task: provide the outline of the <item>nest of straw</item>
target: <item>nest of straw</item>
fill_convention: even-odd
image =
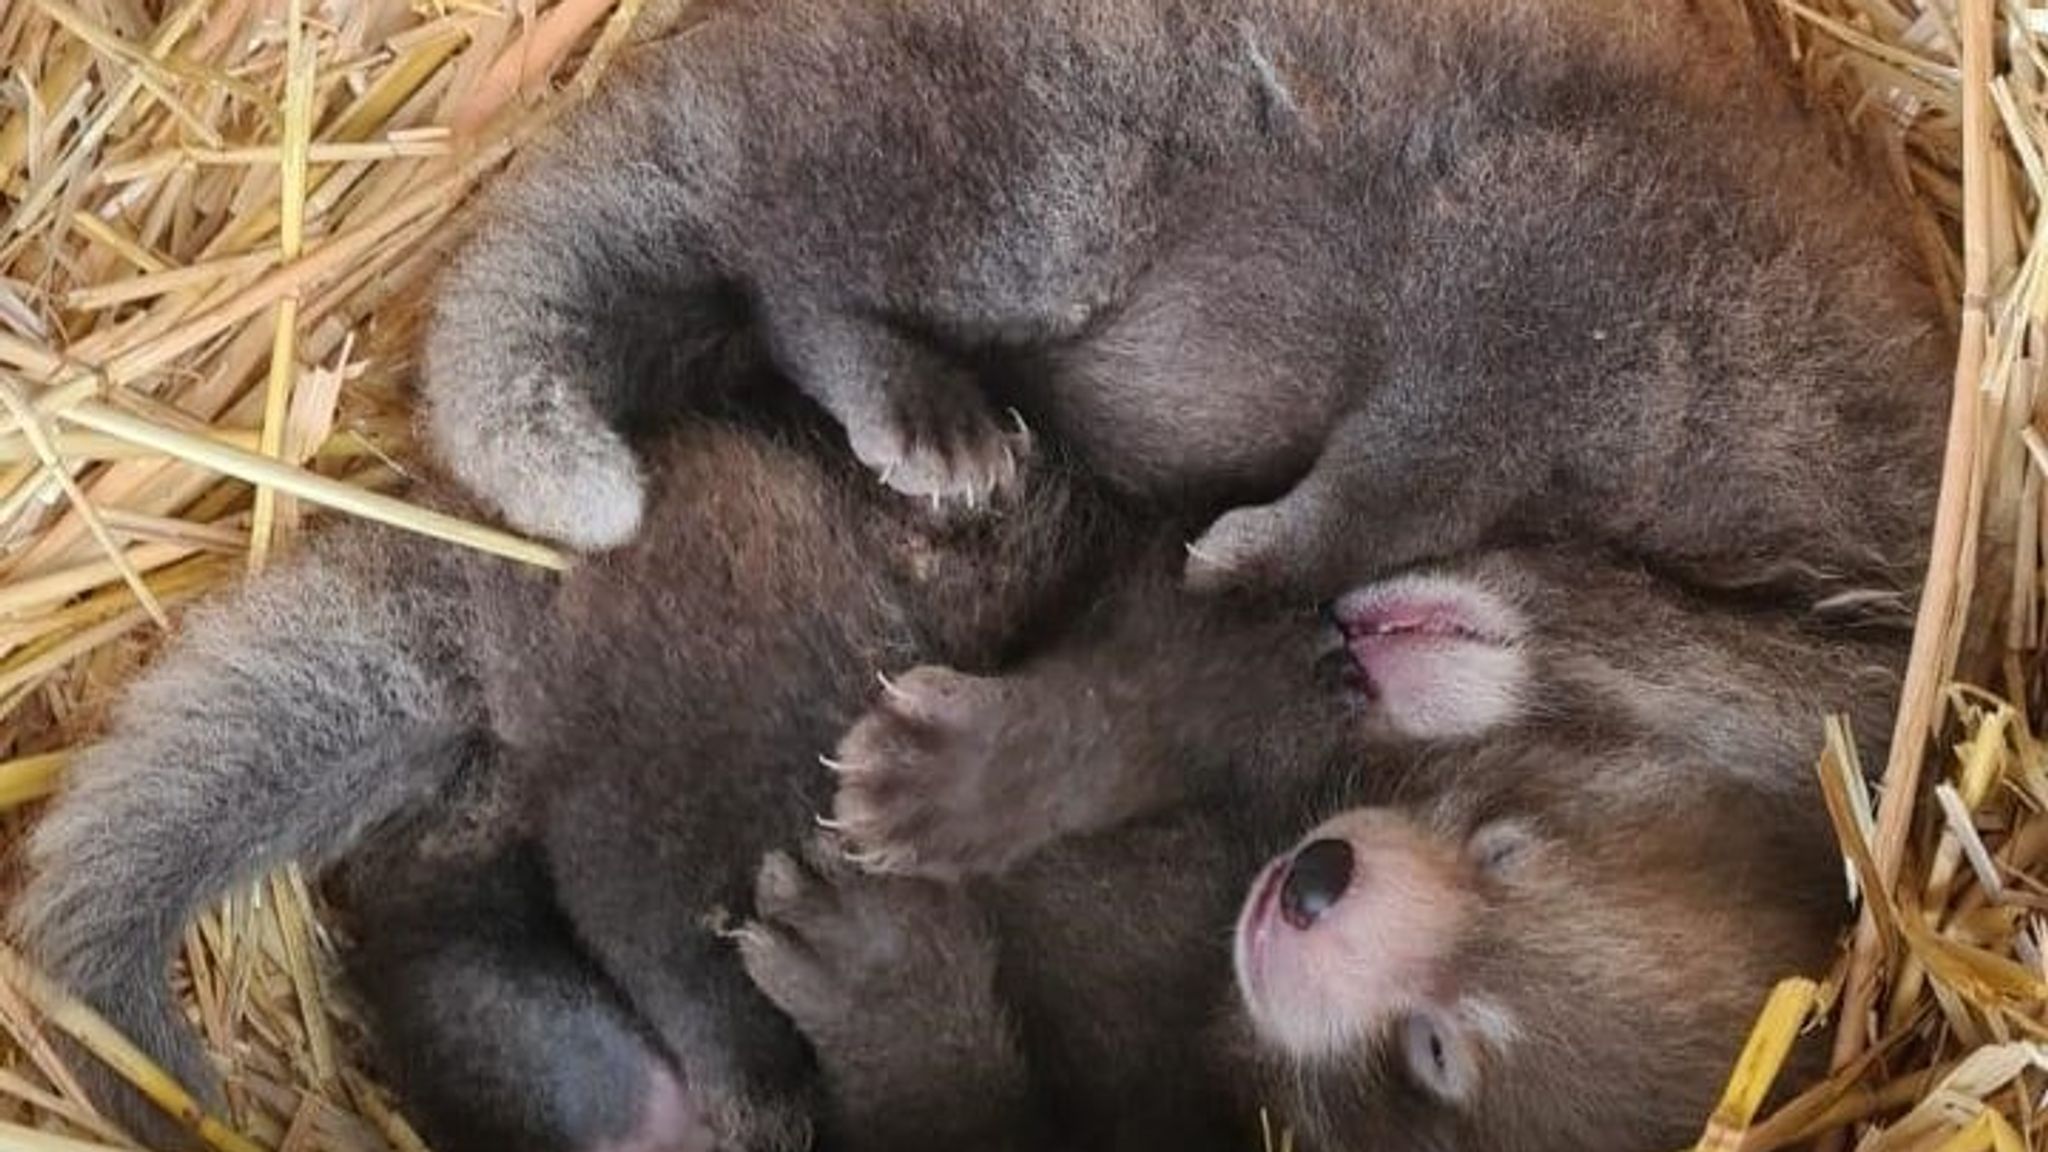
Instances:
[[[382,519],[540,564],[560,563],[550,549],[405,504],[410,327],[428,276],[458,237],[465,196],[551,117],[589,91],[621,44],[672,24],[685,0],[373,0],[21,0],[0,4],[0,671],[0,838],[11,844],[60,775],[68,748],[92,736],[109,697],[175,626],[179,605],[261,566],[289,544],[310,507]],[[2048,444],[2033,428],[2048,288],[2048,249],[2034,223],[2048,203],[2048,12],[2025,0],[1744,0],[1752,27],[1788,53],[1812,100],[1887,155],[1960,332],[1950,449],[1926,594],[1889,764],[1857,766],[1846,732],[1814,718],[1818,768],[1862,914],[1833,972],[1790,975],[1764,1010],[1700,1147],[1760,1152],[1821,1138],[1878,1152],[2048,1149],[2048,746],[2034,728],[2043,694],[2041,553]],[[356,1064],[360,1026],[327,988],[330,948],[303,878],[288,871],[233,899],[190,932],[178,980],[230,1084],[231,1114],[211,1134],[220,1149],[417,1149],[421,1143]],[[0,946],[0,1149],[133,1147],[85,1099],[48,1040],[53,1029],[82,1040],[168,1102],[180,1095],[108,1029]],[[1813,1028],[1834,1036],[1836,1075],[1762,1111],[1791,1038]]]

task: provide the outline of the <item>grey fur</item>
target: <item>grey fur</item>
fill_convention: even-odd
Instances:
[[[731,0],[679,35],[644,48],[494,195],[480,233],[453,267],[427,347],[431,433],[463,478],[523,525],[592,549],[620,543],[643,521],[639,464],[622,435],[676,404],[668,350],[726,324],[757,323],[780,367],[839,420],[856,454],[902,492],[983,497],[1013,474],[992,403],[1013,402],[1125,486],[1213,512],[1259,493],[1286,495],[1224,515],[1195,544],[1197,586],[1281,584],[1325,596],[1350,579],[1464,551],[1509,532],[1598,540],[1702,583],[1796,588],[1817,600],[1853,587],[1911,588],[1924,538],[1942,414],[1946,340],[1879,179],[1817,161],[1825,142],[1692,5],[1543,0],[1113,0],[774,3]],[[985,395],[965,357],[1025,369]]]
[[[766,1148],[801,1143],[810,1112],[808,1060],[799,1038],[745,980],[720,923],[748,908],[753,866],[764,851],[794,842],[828,801],[830,776],[816,758],[863,707],[877,671],[910,653],[952,651],[972,666],[993,667],[1031,623],[1062,620],[1077,583],[1123,549],[1125,522],[1062,481],[1046,460],[1031,491],[986,520],[935,524],[916,510],[878,499],[848,460],[705,427],[663,453],[661,518],[624,550],[577,571],[547,616],[524,627],[524,643],[492,669],[493,713],[539,808],[539,838],[563,908],[584,946],[679,1064],[687,1086],[723,1137]]]

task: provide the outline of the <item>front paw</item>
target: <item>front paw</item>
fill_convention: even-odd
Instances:
[[[965,1011],[982,1012],[993,993],[995,955],[985,927],[963,890],[930,882],[862,876],[849,867],[833,843],[820,837],[800,859],[778,851],[765,856],[756,878],[755,920],[738,930],[737,941],[744,967],[757,987],[793,1020],[829,1064],[898,1033],[928,1015],[943,1020]]]
[[[885,485],[905,495],[927,498],[941,510],[950,504],[976,511],[1016,485],[1021,462],[1030,452],[1029,434],[1005,431],[992,417],[978,392],[968,385],[950,383],[903,391],[882,413],[848,423],[849,443],[856,457],[877,473]]]
[[[997,872],[1040,843],[1031,830],[1038,817],[1010,748],[1010,714],[1015,705],[1010,684],[1001,679],[969,676],[944,667],[924,666],[885,682],[882,698],[844,737],[829,762],[839,777],[831,825],[845,837],[857,860],[872,871],[951,879],[965,874]]]

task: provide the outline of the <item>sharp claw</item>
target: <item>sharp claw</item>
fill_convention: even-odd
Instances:
[[[748,921],[735,926],[723,927],[715,930],[716,937],[738,944],[766,944],[772,942],[773,936],[762,926],[752,921]]]
[[[872,873],[894,873],[904,871],[914,858],[907,851],[890,849],[849,850],[843,854],[845,859],[864,871]]]
[[[819,764],[830,772],[836,775],[845,775],[850,771],[849,767],[842,761],[826,754],[820,753],[817,758]]]
[[[811,860],[815,869],[822,871],[833,868],[833,858],[844,859],[852,840],[840,831],[825,827],[813,839],[808,848],[807,858]],[[828,821],[820,819],[821,828]]]
[[[700,928],[716,936],[724,938],[732,936],[749,922],[739,920],[727,909],[720,905],[707,911],[698,918],[697,923]]]
[[[813,814],[813,822],[820,829],[833,834],[843,834],[847,828],[843,821],[818,814]]]
[[[899,688],[887,674],[877,671],[876,676],[883,690],[890,698],[900,701],[908,701],[910,696]]]

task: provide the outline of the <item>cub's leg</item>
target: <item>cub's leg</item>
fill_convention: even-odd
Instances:
[[[1415,574],[1363,586],[1341,600],[1327,621],[1305,612],[1215,602],[1142,580],[1104,606],[1095,639],[1045,654],[1002,676],[976,676],[930,665],[889,679],[871,710],[848,731],[829,760],[839,780],[832,817],[862,864],[874,870],[947,878],[1006,870],[1056,840],[1093,832],[1231,787],[1264,793],[1300,784],[1345,758],[1404,742],[1449,740],[1478,735],[1521,719],[1531,694],[1525,618],[1514,604],[1515,585],[1492,572]]]
[[[924,1149],[1020,1150],[1049,1148],[1043,1120],[1033,1108],[1026,1062],[996,987],[997,951],[991,928],[964,889],[921,881],[864,877],[851,872],[832,845],[814,843],[802,861],[780,852],[765,857],[758,875],[755,902],[759,918],[740,930],[741,955],[751,979],[796,1022],[818,1054],[829,1096],[828,1132],[833,1147],[909,1152]]]

